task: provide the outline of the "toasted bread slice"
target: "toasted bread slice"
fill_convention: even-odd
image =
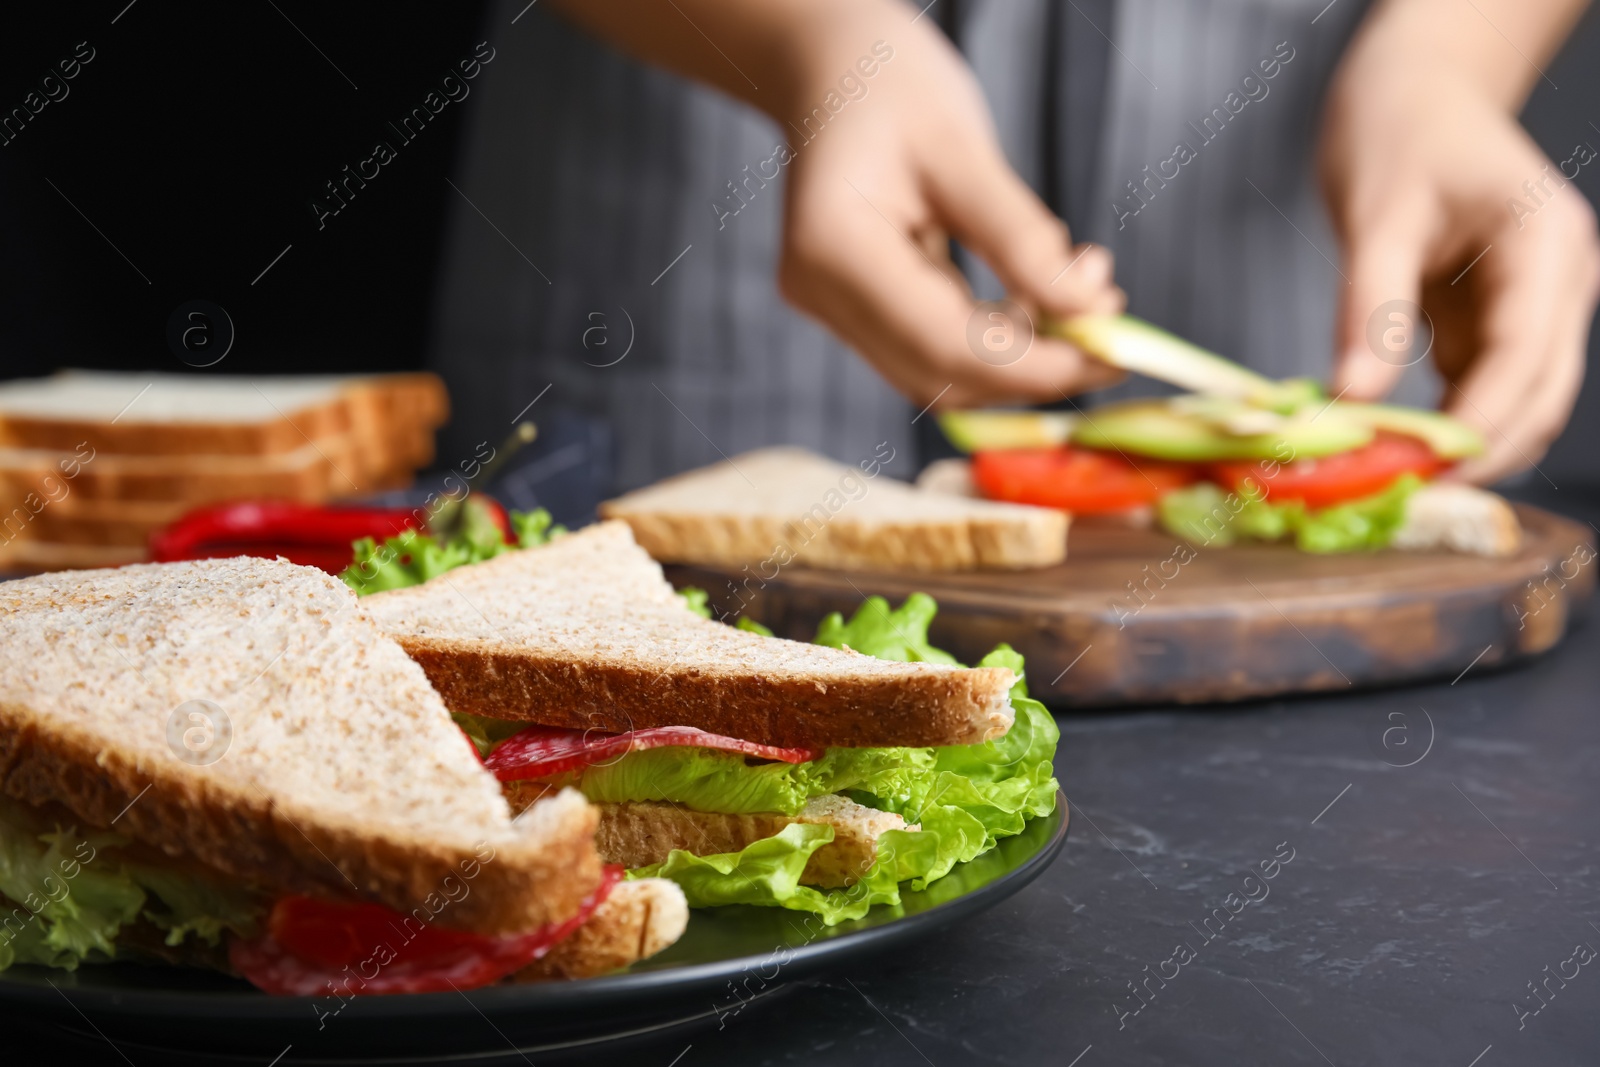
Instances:
[[[381,626],[416,658],[451,709],[498,718],[610,731],[683,724],[764,744],[801,747],[924,746],[975,743],[1004,733],[1012,722],[1010,670],[883,661],[854,652],[761,636],[702,618],[691,612],[621,522],[605,522],[557,539],[543,548],[506,553],[493,560],[451,571],[420,586],[374,594],[362,601]]]
[[[779,567],[795,562],[819,568],[939,571],[1041,567],[1061,563],[1066,553],[1068,518],[1062,511],[927,493],[885,475],[867,479],[862,472],[797,448],[769,448],[743,454],[729,461],[684,474],[602,504],[601,517],[626,520],[641,545],[656,559],[668,562]]]
[[[546,956],[518,972],[515,979],[523,981],[590,977],[614,971],[654,955],[678,940],[687,926],[689,911],[683,891],[672,881],[657,878],[628,881],[616,885],[607,898],[580,928],[556,945]]]
[[[111,827],[135,840],[269,890],[371,900],[408,913],[426,906],[433,922],[489,933],[524,931],[571,916],[600,878],[592,837],[598,813],[573,790],[539,801],[514,821],[497,783],[481,765],[414,661],[376,629],[346,586],[316,570],[279,561],[236,558],[51,575],[0,584],[0,793],[30,804],[60,803],[90,827]]]
[[[878,838],[887,830],[918,830],[898,815],[866,807],[836,793],[812,798],[797,816],[778,813],[722,814],[692,811],[670,802],[637,802],[599,805],[601,816],[595,842],[604,860],[633,868],[664,862],[672,850],[683,850],[699,856],[736,852],[795,823],[831,825],[835,838],[812,854],[802,876],[801,883],[827,888],[851,885],[866,873],[876,860]]]
[[[374,469],[389,470],[401,453],[414,457],[431,448],[431,431],[447,418],[448,404],[442,383],[431,375],[410,374],[357,377],[208,377],[154,373],[67,371],[48,378],[0,384],[0,446],[73,452],[86,445],[98,453],[133,455],[262,455],[292,452],[311,442],[353,431],[367,442]],[[426,444],[416,437],[429,434]]]
[[[1418,550],[1437,549],[1494,557],[1515,555],[1521,548],[1522,531],[1514,509],[1505,499],[1489,491],[1460,483],[1430,483],[1416,490],[1406,501],[1405,520],[1392,543],[1395,548]]]

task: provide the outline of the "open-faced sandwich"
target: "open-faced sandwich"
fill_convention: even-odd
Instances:
[[[474,988],[504,979],[585,976],[615,969],[660,950],[683,933],[688,913],[678,887],[661,879],[624,880],[595,851],[598,811],[575,790],[552,790],[517,817],[417,664],[375,625],[349,589],[324,572],[278,560],[235,558],[53,574],[0,584],[0,971],[17,964],[65,968],[116,960],[163,961],[238,974],[266,992],[320,997],[318,1011],[334,1012],[351,995]]]
[[[1057,508],[1079,515],[1155,518],[1167,531],[1200,544],[1221,545],[1240,539],[1290,540],[1307,552],[1342,552],[1382,548],[1441,548],[1484,555],[1510,555],[1520,546],[1520,528],[1512,508],[1494,493],[1434,478],[1485,447],[1478,431],[1441,412],[1327,398],[1318,384],[1306,378],[1275,382],[1129,316],[1083,316],[1058,324],[1059,333],[1104,361],[1193,391],[1182,396],[1121,402],[1080,412],[973,411],[945,413],[939,420],[951,442],[971,455],[970,467],[934,473],[989,499]]]
[[[815,645],[775,638],[747,621],[736,627],[711,620],[701,598],[677,594],[622,521],[607,521],[526,549],[475,553],[478,563],[414,532],[383,546],[365,542],[344,578],[356,590],[381,589],[361,601],[379,625],[417,660],[518,808],[576,788],[599,810],[597,843],[602,859],[628,867],[630,876],[668,878],[683,888],[691,907],[743,903],[813,912],[829,924],[862,916],[875,904],[899,904],[902,884],[920,889],[1054,810],[1058,792],[1051,763],[1059,733],[1046,709],[1026,696],[1020,656],[1003,645],[970,670],[926,642],[934,603],[918,595],[893,612],[883,600],[869,600],[852,620],[825,619]]]

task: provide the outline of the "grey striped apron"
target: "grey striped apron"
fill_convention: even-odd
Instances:
[[[498,55],[475,90],[456,176],[430,358],[451,385],[457,415],[442,444],[441,461],[503,435],[517,416],[580,418],[609,428],[610,447],[593,449],[599,493],[621,490],[763,444],[792,442],[854,464],[886,441],[902,456],[887,472],[909,478],[932,447],[916,435],[932,426],[848,350],[783,304],[775,289],[783,179],[756,188],[736,216],[720,214],[729,183],[770,156],[783,135],[766,118],[707,89],[632,62],[538,7],[514,0],[494,5],[486,32]],[[934,14],[968,54],[991,100],[1005,149],[1020,173],[1085,237],[1111,245],[1132,311],[1274,374],[1326,372],[1339,258],[1311,182],[1310,148],[1324,85],[1361,11],[1361,0],[1340,0],[1316,20],[1317,2],[1222,0],[940,0]],[[1235,115],[1228,96],[1282,41],[1294,55]],[[1186,138],[1197,156],[1132,202],[1126,184],[1158,168]],[[1215,106],[1229,121],[1203,144],[1194,128]],[[992,275],[967,263],[979,293],[995,293]]]

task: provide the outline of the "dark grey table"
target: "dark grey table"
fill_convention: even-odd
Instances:
[[[1110,1064],[1441,1065],[1445,1067],[1572,1066],[1600,1064],[1600,958],[1579,962],[1600,944],[1600,626],[1588,624],[1531,666],[1494,674],[1466,664],[1460,678],[1404,689],[1230,707],[1064,715],[1058,773],[1075,811],[1065,854],[1041,879],[999,907],[910,950],[804,986],[709,1029],[592,1061],[643,1067],[785,1064],[885,1067],[979,1063],[1097,1067]],[[51,1037],[32,1045],[0,1045],[0,1062],[123,1062],[106,1045],[68,1047]],[[1595,501],[1564,494],[1534,501],[1599,522]]]
[[[1018,897],[916,949],[828,979],[712,1030],[632,1059],[650,1067],[751,1064],[922,1065],[1394,1065],[1591,1067],[1600,1062],[1600,956],[1582,965],[1573,948],[1600,943],[1600,627],[1591,622],[1530,667],[1497,673],[1468,668],[1459,679],[1403,689],[1227,707],[1063,716],[1057,771],[1075,812],[1063,858]],[[1532,502],[1600,523],[1600,507],[1569,493],[1526,495]]]

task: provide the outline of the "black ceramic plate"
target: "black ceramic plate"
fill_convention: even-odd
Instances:
[[[377,1064],[437,1062],[443,1058],[469,1063],[592,1048],[597,1042],[656,1036],[675,1029],[726,1022],[817,970],[909,940],[994,905],[1027,885],[1056,857],[1065,842],[1068,820],[1064,796],[1058,796],[1057,811],[920,892],[905,892],[901,906],[876,908],[861,920],[827,928],[789,910],[738,906],[693,912],[686,934],[670,949],[622,974],[573,982],[498,986],[470,992],[348,999],[268,997],[241,982],[200,971],[127,965],[89,966],[72,973],[20,966],[0,975],[0,1011],[15,1021],[52,1024],[95,1039],[111,1040],[136,1062],[155,1062],[136,1053],[159,1051],[165,1063],[183,1062],[179,1052],[204,1053],[206,1062],[266,1063],[293,1046],[283,1065],[314,1063]]]

